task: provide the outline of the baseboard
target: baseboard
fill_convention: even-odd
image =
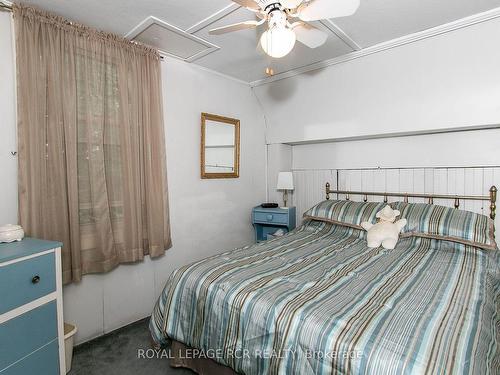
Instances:
[[[84,347],[94,345],[96,342],[101,340],[105,338],[116,334],[130,327],[131,326],[140,324],[150,319],[150,315],[146,317],[142,318],[131,323],[126,324],[109,332],[106,333],[87,340],[76,345],[75,345],[74,349],[77,350]]]

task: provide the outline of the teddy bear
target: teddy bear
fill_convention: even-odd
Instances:
[[[395,248],[401,231],[407,223],[407,219],[401,219],[395,222],[396,217],[400,215],[400,211],[394,210],[387,204],[383,209],[376,214],[376,218],[380,220],[375,224],[367,222],[362,222],[361,225],[367,232],[367,241],[368,247],[373,248],[379,247],[381,244],[384,249],[391,250]]]

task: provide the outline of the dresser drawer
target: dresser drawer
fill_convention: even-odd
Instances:
[[[0,325],[0,345],[2,349],[0,352],[0,375],[4,375],[2,370],[52,341],[57,338],[58,334],[57,319],[57,309],[56,302],[54,301],[27,312]]]
[[[274,223],[287,224],[288,222],[288,215],[285,213],[263,212],[255,211],[254,214],[254,222],[267,223]]]
[[[56,290],[55,261],[55,254],[51,253],[4,266],[0,266],[0,314],[4,313],[18,307],[44,296]]]
[[[53,340],[53,341],[28,356],[17,362],[0,373],[2,375],[56,375],[60,374],[58,344],[57,340]]]

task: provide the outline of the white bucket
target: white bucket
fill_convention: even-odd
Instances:
[[[71,324],[65,323],[64,324],[64,328],[65,350],[66,372],[67,373],[71,370],[73,353],[74,339],[74,335],[75,335],[77,331],[77,327]]]

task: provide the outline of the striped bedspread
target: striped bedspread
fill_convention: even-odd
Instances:
[[[173,273],[155,307],[150,325],[153,338],[162,345],[170,338],[202,350],[203,354],[244,374],[500,374],[500,319],[499,315],[500,275],[498,251],[487,251],[455,243],[423,238],[403,238],[394,250],[366,248],[365,234],[357,230],[311,220],[285,237],[224,253],[183,267]]]

